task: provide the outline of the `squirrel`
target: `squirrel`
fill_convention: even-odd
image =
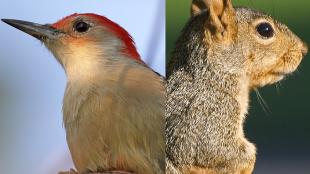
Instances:
[[[275,20],[271,16],[255,10],[241,7],[237,8],[233,7],[231,0],[193,0],[191,8],[192,17],[185,26],[178,40],[167,69],[166,135],[166,174],[252,174],[256,159],[256,150],[255,145],[249,142],[245,137],[243,129],[243,124],[246,117],[249,103],[249,93],[253,90],[277,82],[296,69],[307,52],[307,44],[290,31],[287,26]]]

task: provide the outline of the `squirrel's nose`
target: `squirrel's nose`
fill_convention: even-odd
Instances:
[[[306,43],[303,43],[303,45],[301,51],[303,56],[305,57],[308,51],[308,47]]]

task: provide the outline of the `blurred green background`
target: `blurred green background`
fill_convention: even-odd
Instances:
[[[309,102],[310,92],[310,61],[309,63],[310,53],[302,62],[297,72],[293,74],[276,87],[275,85],[266,87],[259,90],[267,104],[270,112],[265,112],[254,92],[251,95],[250,110],[246,121],[245,128],[246,135],[257,147],[258,158],[255,173],[259,173],[268,174],[266,173],[283,174],[289,173],[296,174],[300,173],[305,174],[310,173],[310,117],[309,112],[310,106]],[[266,12],[276,19],[289,26],[290,29],[306,42],[310,45],[310,1],[300,0],[233,0],[234,6],[244,6]],[[175,42],[182,28],[189,18],[191,0],[167,0],[166,3],[166,24],[167,28],[166,39],[166,56],[168,62],[174,47]]]

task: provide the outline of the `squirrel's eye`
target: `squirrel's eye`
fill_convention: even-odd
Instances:
[[[273,37],[274,33],[274,29],[272,27],[269,23],[263,22],[265,23],[261,23],[257,25],[256,29],[259,34],[263,37],[268,39],[269,38]]]
[[[74,25],[74,29],[78,32],[82,32],[80,33],[84,32],[88,31],[88,30],[90,26],[90,25],[85,22],[81,21],[79,22],[78,22]]]

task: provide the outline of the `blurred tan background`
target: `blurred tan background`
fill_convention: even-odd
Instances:
[[[246,122],[246,136],[257,145],[258,151],[258,156],[255,174],[310,174],[310,116],[309,112],[310,108],[310,59],[310,53],[304,59],[297,71],[281,83],[278,88],[271,86],[260,89],[262,95],[268,106],[270,113],[266,112],[259,103],[257,97],[254,93],[251,96],[250,112]],[[307,43],[310,44],[310,1],[300,0],[231,0],[235,6],[244,6],[264,11],[285,24]],[[191,0],[166,0],[167,19],[166,20],[167,24],[166,43],[167,47],[166,54],[167,63],[174,48],[174,44],[183,26],[189,18]]]

